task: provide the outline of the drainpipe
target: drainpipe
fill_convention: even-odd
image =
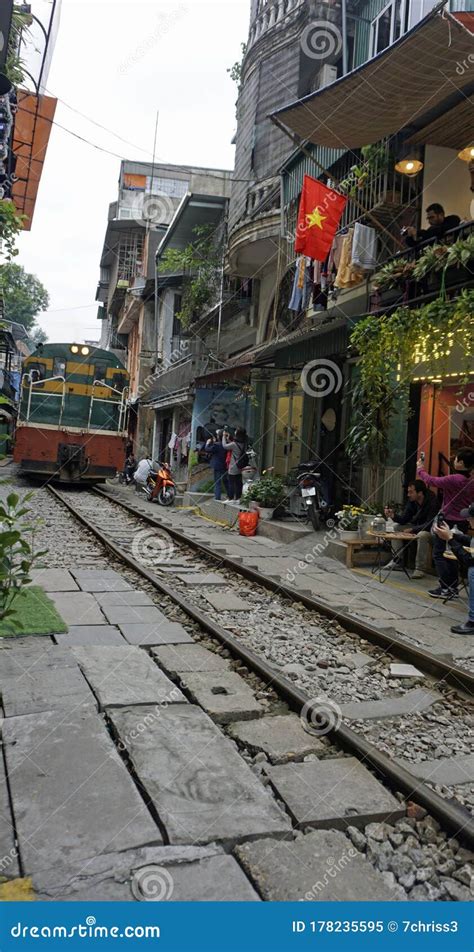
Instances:
[[[217,345],[216,349],[217,357],[219,357],[222,325],[223,303],[225,268],[225,253],[227,241],[227,227],[228,223],[227,210],[226,212],[223,224],[223,238],[222,255],[221,270],[220,295],[218,317],[218,324]]]
[[[348,58],[347,35],[347,0],[341,0],[341,6],[342,46],[343,68],[343,75],[345,76],[348,72]]]

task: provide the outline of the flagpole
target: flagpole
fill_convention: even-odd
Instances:
[[[327,176],[331,181],[335,183],[336,187],[340,185],[339,181],[335,179],[332,173],[321,165],[318,161],[301,142],[299,138],[291,132],[273,115],[272,120],[295,144],[306,157],[319,169],[321,173]],[[395,241],[401,249],[405,246],[381,223],[375,217],[356,197],[350,195],[350,199],[375,226],[379,230],[389,237],[391,242]]]

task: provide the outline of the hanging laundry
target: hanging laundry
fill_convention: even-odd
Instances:
[[[354,232],[354,228],[349,228],[348,233],[344,238],[342,246],[341,257],[339,266],[334,284],[338,288],[346,288],[355,286],[361,283],[364,279],[364,272],[352,264],[352,249]]]
[[[355,266],[364,270],[374,270],[377,262],[377,236],[374,228],[357,222],[354,228],[354,234],[352,248],[352,262]]]
[[[295,276],[293,286],[292,295],[288,306],[290,310],[296,311],[300,311],[302,305],[304,284],[305,282],[306,258],[302,256],[297,259],[296,264]]]
[[[328,272],[331,273],[334,269],[337,273],[338,268],[339,268],[344,240],[346,235],[341,233],[341,234],[336,235],[333,241],[329,255],[328,262]]]

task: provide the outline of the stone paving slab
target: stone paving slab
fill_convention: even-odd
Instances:
[[[54,636],[59,646],[76,647],[88,645],[102,646],[118,646],[126,644],[125,640],[116,626],[99,625],[97,626],[70,626],[68,633],[58,634]]]
[[[260,891],[263,898],[268,901],[292,902],[305,901],[390,901],[407,899],[406,894],[400,886],[388,886],[379,872],[355,849],[350,841],[342,832],[319,830],[292,842],[264,839],[236,846],[235,854]]]
[[[151,625],[142,623],[134,624],[120,624],[119,628],[128,644],[145,647],[180,644],[190,644],[194,643],[192,637],[180,623],[166,621],[160,624]]]
[[[74,654],[86,678],[99,702],[99,709],[104,710],[111,707],[120,707],[143,704],[186,703],[186,699],[177,686],[173,684],[148,655],[139,648],[126,645],[124,641],[124,647],[81,647],[74,649]]]
[[[434,784],[439,784],[448,786],[474,783],[474,754],[413,763],[412,761],[401,760],[397,761],[410,772],[419,778]]]
[[[414,666],[410,664],[394,663],[390,663],[390,678],[422,678],[426,676]]]
[[[344,829],[350,825],[362,827],[371,822],[379,822],[389,819],[393,821],[405,816],[405,810],[399,802],[355,757],[346,757],[316,762],[290,764],[265,768],[275,788],[285,803],[298,826],[313,826],[321,828]]]
[[[126,742],[128,753],[137,775],[156,808],[171,844],[203,844],[215,842],[232,843],[249,836],[268,835],[283,835],[291,830],[290,821],[238,753],[234,746],[199,708],[191,705],[174,705],[160,711],[160,716],[153,719],[148,730],[136,735],[137,723],[154,710],[145,707],[113,710],[109,714],[119,735]]]
[[[257,717],[265,711],[263,707],[245,681],[237,673],[226,671],[204,673],[186,673],[183,677],[183,683],[193,699],[218,723],[224,724],[234,721]]]
[[[15,844],[13,822],[10,809],[8,791],[3,759],[0,752],[0,882],[2,877],[9,879],[17,878],[20,874],[17,851]]]
[[[451,625],[461,623],[467,613],[462,605],[460,609],[457,601],[453,606],[453,612],[451,617],[447,622],[443,619],[430,619],[428,623],[417,619],[412,621],[406,620],[394,622],[393,627],[399,635],[411,637],[434,653],[449,653],[458,658],[474,658],[474,638],[453,635],[450,630]]]
[[[217,672],[229,670],[229,661],[201,646],[197,644],[191,645],[155,647],[150,653],[170,676],[185,675],[190,672]]]
[[[148,845],[162,845],[162,837],[127,770],[120,758],[101,718],[78,712],[68,717],[62,712],[46,712],[39,714],[6,719],[3,728],[3,739],[20,849],[25,876],[66,864],[80,872],[83,859],[95,854],[122,851]]]
[[[13,678],[31,680],[37,677],[38,672],[68,667],[76,667],[76,662],[68,647],[57,647],[48,639],[46,644],[44,638],[32,639],[33,643],[23,647],[19,647],[17,639],[10,641],[8,648],[2,650],[0,658],[0,686]]]
[[[33,877],[33,888],[38,901],[191,901],[261,901],[259,897],[235,859],[217,847],[180,847],[164,846],[103,855],[85,861],[79,875],[73,868],[65,867],[45,871]]]
[[[118,573],[112,570],[86,570],[73,568],[71,571],[74,577],[84,592],[108,592],[127,591],[132,589],[132,586]]]
[[[139,623],[150,624],[159,624],[168,620],[166,615],[154,606],[129,606],[120,605],[118,606],[103,606],[102,610],[110,624],[135,624]]]
[[[95,593],[96,600],[100,606],[105,608],[122,606],[133,607],[139,606],[142,607],[156,607],[154,602],[147,593],[137,590],[120,592],[111,592]]]
[[[58,593],[49,593],[49,596],[53,601],[59,613],[67,625],[96,625],[107,624],[105,617],[92,594],[82,592]]]
[[[12,677],[2,684],[2,700],[6,718],[50,711],[61,711],[65,714],[79,713],[85,709],[91,712],[98,710],[96,701],[78,667],[58,667],[30,670],[29,676]]]
[[[376,701],[349,702],[340,705],[342,716],[353,720],[366,719],[384,719],[403,716],[407,714],[419,713],[429,708],[443,697],[437,692],[423,689],[414,689],[399,697],[389,697]]]
[[[253,611],[254,607],[250,603],[246,602],[238,596],[231,593],[222,594],[218,593],[206,593],[205,598],[212,606],[217,611],[229,611],[233,612],[238,611]]]
[[[69,571],[58,569],[36,569],[31,572],[32,585],[39,585],[47,592],[59,592],[78,591],[79,587]]]
[[[177,578],[188,585],[197,586],[220,586],[228,584],[226,579],[212,572],[208,573],[191,572],[183,574],[177,573]]]
[[[272,764],[279,764],[302,760],[306,755],[321,753],[327,750],[319,739],[304,731],[299,718],[295,714],[264,717],[258,720],[238,722],[231,725],[228,732],[230,736],[239,741],[254,752],[264,751],[269,757]]]

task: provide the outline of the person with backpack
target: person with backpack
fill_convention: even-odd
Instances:
[[[239,501],[241,497],[243,484],[242,471],[248,464],[247,443],[248,438],[246,432],[243,428],[237,428],[234,439],[232,440],[228,431],[223,432],[222,445],[225,451],[230,455],[227,480],[228,486],[228,496],[229,500],[235,500]]]

